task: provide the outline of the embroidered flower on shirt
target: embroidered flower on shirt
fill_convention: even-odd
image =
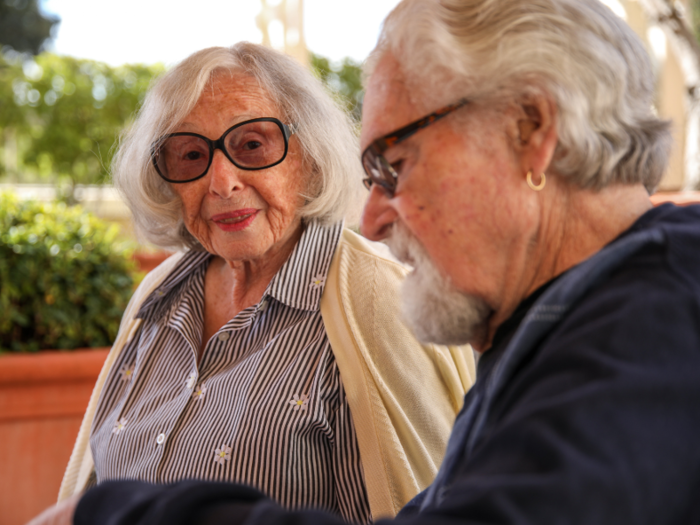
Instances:
[[[303,411],[307,410],[308,396],[303,393],[300,397],[298,394],[294,394],[293,398],[288,402],[291,405],[293,405],[293,411],[299,411],[299,410]]]
[[[193,393],[193,397],[199,401],[203,399],[206,392],[206,386],[202,384],[200,384],[195,390]]]
[[[134,372],[135,365],[131,364],[133,365],[125,365],[121,368],[119,373],[121,374],[121,381],[129,381],[132,379]]]
[[[220,464],[220,465],[224,465],[225,461],[230,461],[230,455],[232,448],[225,445],[221,445],[221,447],[215,450],[215,454],[214,461]]]
[[[312,280],[310,287],[314,289],[318,289],[322,287],[325,283],[326,277],[321,274],[315,276]]]
[[[122,417],[121,419],[116,422],[113,428],[112,432],[117,435],[121,433],[124,429],[128,421],[124,418]]]
[[[188,378],[186,382],[186,386],[188,389],[192,389],[194,385],[196,380],[196,376],[195,373],[191,373]]]

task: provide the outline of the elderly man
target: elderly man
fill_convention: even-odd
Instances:
[[[653,114],[653,74],[642,44],[626,25],[597,0],[404,0],[386,20],[378,46],[369,62],[362,131],[363,160],[370,192],[361,227],[366,238],[386,241],[397,257],[414,267],[404,286],[404,317],[422,340],[444,343],[471,342],[481,354],[477,379],[455,423],[442,467],[432,485],[406,505],[395,520],[402,523],[650,523],[695,523],[700,521],[700,446],[700,228],[698,208],[652,207],[648,197],[665,170],[669,146],[669,126]],[[245,486],[188,482],[166,487],[130,482],[105,483],[88,493],[77,508],[76,523],[340,523],[322,512],[286,512]]]

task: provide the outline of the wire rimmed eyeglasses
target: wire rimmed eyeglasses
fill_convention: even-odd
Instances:
[[[382,137],[372,142],[364,151],[362,155],[362,163],[367,176],[363,181],[366,188],[371,189],[372,185],[376,184],[381,187],[389,198],[393,197],[396,189],[398,174],[384,156],[385,151],[392,146],[405,140],[420,130],[430,125],[470,102],[466,99],[462,99],[456,103],[443,107],[432,113]]]
[[[297,130],[297,125],[288,125],[273,117],[261,117],[239,123],[226,130],[220,138],[213,140],[199,134],[186,132],[173,133],[165,136],[154,143],[151,149],[152,162],[158,174],[165,180],[172,183],[184,183],[193,181],[205,176],[210,168],[215,150],[219,149],[237,167],[244,170],[260,170],[272,167],[282,162],[288,153],[289,139]]]

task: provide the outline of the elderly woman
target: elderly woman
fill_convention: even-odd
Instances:
[[[362,232],[372,240],[386,239],[397,256],[415,267],[406,281],[405,311],[421,339],[445,342],[471,342],[481,352],[477,380],[455,422],[443,463],[433,484],[401,512],[395,521],[409,524],[654,524],[697,523],[700,516],[700,446],[700,209],[666,205],[653,209],[649,197],[665,170],[670,140],[669,127],[653,113],[653,72],[641,42],[627,25],[598,0],[404,0],[385,22],[377,49],[370,62],[362,130],[363,160],[371,192],[364,212]],[[177,502],[178,495],[200,491],[182,507],[190,518],[172,523],[336,523],[331,516],[293,515],[238,486],[222,490],[202,484],[166,488],[117,482],[87,494],[78,508],[76,523],[91,523],[115,516],[113,509],[128,508],[141,518]],[[156,519],[134,519],[136,523],[171,523]]]
[[[211,48],[195,53],[161,78],[149,92],[139,116],[120,147],[114,167],[114,181],[131,207],[137,227],[149,241],[161,247],[183,249],[144,279],[126,311],[117,339],[97,384],[61,490],[61,499],[109,479],[133,479],[163,483],[189,478],[249,483],[288,508],[313,507],[330,510],[351,521],[367,522],[371,516],[390,516],[430,482],[438,469],[453,419],[473,378],[472,350],[418,344],[399,319],[397,286],[407,271],[376,246],[341,226],[362,188],[356,136],[348,118],[331,100],[318,80],[288,57],[260,46],[242,43],[229,48]]]

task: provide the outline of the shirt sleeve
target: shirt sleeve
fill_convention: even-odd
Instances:
[[[73,519],[74,525],[94,525],[99,524],[122,525],[193,525],[209,525],[219,521],[228,525],[244,523],[255,503],[268,501],[262,493],[250,487],[234,484],[188,480],[169,485],[159,485],[131,480],[129,481],[107,481],[88,491],[81,499],[76,509]]]

